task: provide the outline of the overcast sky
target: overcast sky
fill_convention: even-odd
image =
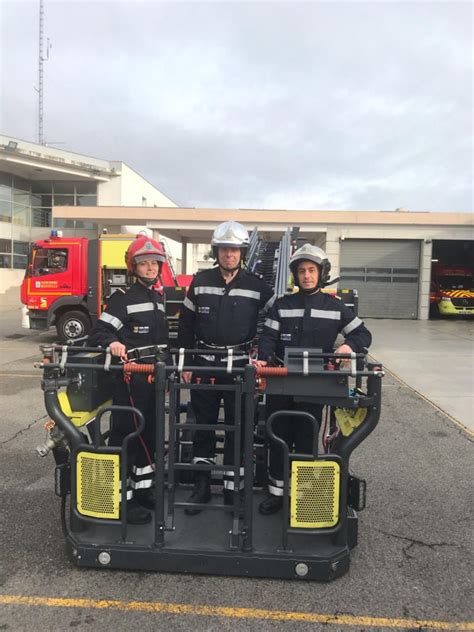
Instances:
[[[181,206],[293,209],[393,209],[400,207],[422,211],[472,211],[473,98],[472,93],[472,2],[442,2],[255,2],[61,1],[45,0],[45,35],[53,44],[45,66],[45,140],[60,148],[127,163]],[[36,143],[37,132],[38,0],[1,0],[1,132]]]

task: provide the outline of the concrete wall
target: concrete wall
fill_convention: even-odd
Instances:
[[[120,176],[116,176],[105,182],[99,182],[97,189],[97,205],[102,206],[110,206],[121,205],[122,188]]]
[[[0,306],[2,303],[2,295],[8,290],[12,288],[18,288],[18,305],[20,305],[20,289],[21,283],[24,277],[25,271],[23,270],[17,270],[3,269],[0,275]]]
[[[122,162],[120,171],[121,175],[121,206],[168,207],[176,207],[175,203],[160,191],[132,169]]]

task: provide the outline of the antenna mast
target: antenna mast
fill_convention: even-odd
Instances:
[[[43,0],[39,0],[39,56],[38,60],[39,64],[38,69],[38,142],[40,145],[44,145],[43,128],[43,92],[44,88],[43,83],[43,64],[44,60],[43,53],[43,31],[44,13]]]

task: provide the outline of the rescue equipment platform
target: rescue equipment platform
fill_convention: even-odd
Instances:
[[[62,524],[69,556],[77,566],[329,581],[348,571],[351,551],[358,543],[358,512],[365,506],[365,481],[350,474],[349,463],[352,452],[375,429],[380,415],[382,366],[369,363],[363,354],[350,354],[348,368],[337,368],[334,355],[315,350],[288,349],[284,367],[256,369],[251,363],[240,367],[231,353],[218,368],[183,366],[184,353],[176,350],[177,365],[167,366],[163,363],[114,365],[107,350],[55,346],[43,347],[43,386],[46,408],[53,422],[50,443],[56,462],[56,492],[62,499]],[[152,523],[144,525],[127,524],[127,443],[143,431],[144,419],[138,409],[132,409],[138,421],[136,431],[127,436],[121,447],[107,446],[107,415],[125,407],[110,406],[112,374],[119,380],[124,371],[148,373],[156,388],[156,461],[154,486],[156,502]],[[192,464],[188,454],[189,438],[196,427],[184,402],[190,389],[230,389],[235,394],[237,424],[219,425],[220,431],[235,432],[234,464]],[[281,415],[303,415],[316,427],[316,419],[306,412],[277,411],[266,420],[262,410],[264,394],[290,394],[302,401],[324,404],[329,422],[322,454],[315,439],[311,454],[293,454],[273,430],[274,420]],[[262,515],[257,511],[266,486],[257,464],[266,463],[268,442],[276,442],[284,452],[283,508],[273,515]],[[211,502],[197,506],[189,502],[189,473],[208,470],[212,475],[213,491]],[[232,375],[231,383],[225,386],[211,383],[185,384],[179,380],[182,371]],[[233,506],[224,504],[220,486],[224,470],[234,472]],[[193,506],[203,510],[195,516],[185,515],[184,508]],[[241,467],[243,471],[243,489],[239,494]],[[201,424],[200,430],[215,429]],[[243,438],[243,458],[239,450]]]

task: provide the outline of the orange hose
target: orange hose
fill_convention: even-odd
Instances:
[[[279,376],[283,377],[288,375],[288,368],[284,367],[258,367],[255,374],[259,377],[275,376]]]
[[[149,373],[153,374],[155,370],[155,365],[151,364],[137,364],[133,362],[128,362],[123,365],[123,369],[124,373]]]

